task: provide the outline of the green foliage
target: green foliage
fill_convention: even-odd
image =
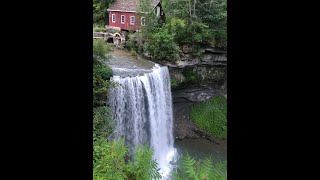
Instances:
[[[136,150],[135,156],[135,160],[133,164],[131,166],[131,173],[134,173],[135,175],[135,179],[139,180],[142,179],[152,179],[156,180],[157,179],[161,179],[161,176],[159,172],[158,171],[157,165],[158,165],[153,159],[152,161],[153,151],[146,146],[138,146]]]
[[[216,46],[220,46],[227,47],[227,1],[225,0],[185,0],[171,1],[165,0],[162,4],[164,9],[166,13],[167,22],[172,20],[170,19],[178,19],[183,20],[186,26],[178,28],[176,32],[180,32],[182,38],[177,37],[177,42],[179,45],[186,44],[200,43],[201,44],[212,44]]]
[[[94,27],[93,28],[93,32],[104,32],[107,30],[105,28],[97,26],[96,26]]]
[[[203,23],[207,24],[212,31],[213,36],[214,34],[215,44],[217,46],[221,46],[226,47],[227,45],[227,0],[213,0],[209,1],[205,0],[196,0],[198,1],[197,6],[197,14],[201,19]]]
[[[188,83],[195,83],[199,82],[199,78],[200,79],[198,75],[195,73],[194,73],[192,68],[187,68],[187,69],[182,72],[182,73],[185,78],[185,82]]]
[[[181,45],[183,41],[187,38],[185,32],[186,34],[187,22],[187,21],[183,19],[180,19],[175,17],[172,18],[167,20],[167,21],[164,26],[164,27],[169,30],[167,31],[171,34],[173,34],[175,42],[180,45]]]
[[[100,64],[96,64],[98,65],[94,65],[94,75],[98,76],[103,80],[109,80],[112,75],[112,71],[110,67],[106,65]]]
[[[104,64],[94,64],[93,69],[93,105],[94,107],[103,105],[103,104],[105,101],[108,93],[108,89],[114,85],[109,81],[109,80],[112,75],[112,71],[110,67],[108,65]]]
[[[208,132],[217,138],[221,139],[225,139],[227,136],[227,101],[225,97],[223,96],[215,96],[204,102],[199,103],[192,107],[191,116],[192,119],[195,124],[200,128],[207,131]]]
[[[189,155],[188,154],[182,158],[182,165],[178,170],[179,173],[175,173],[174,176],[176,180],[192,179],[193,180],[205,180],[203,179],[212,180],[225,180],[227,179],[226,168],[226,161],[220,162],[215,165],[213,165],[213,161],[211,159],[207,158],[206,159],[201,161],[201,160],[197,161]]]
[[[151,13],[147,15],[146,18],[145,26],[141,26],[142,32],[146,35],[146,39],[147,38],[152,34],[157,32],[159,28],[163,27],[162,26],[162,23],[160,19],[157,17],[156,16],[154,13]],[[143,16],[145,16],[144,14]]]
[[[175,77],[171,77],[170,79],[171,81],[170,85],[171,83],[171,87],[176,88],[174,87],[178,87],[179,83],[177,79]]]
[[[101,138],[94,141],[93,152],[93,180],[97,180],[126,179],[127,175],[126,177],[125,171],[126,165],[125,160],[128,150],[124,145],[124,140],[108,142],[103,138]]]
[[[136,39],[137,39],[136,35],[139,33],[133,33],[129,32],[128,37],[128,41],[126,43],[126,48],[131,51],[131,50],[135,50],[135,52],[138,48],[137,47]]]
[[[93,22],[96,24],[103,25],[108,23],[108,16],[107,9],[111,3],[115,2],[115,0],[93,0]]]
[[[156,162],[152,158],[153,152],[148,147],[144,146],[138,146],[135,153],[134,157],[135,161],[129,161],[128,152],[128,148],[124,144],[124,140],[114,141],[109,142],[102,138],[101,138],[94,141],[93,154],[93,180],[111,180],[115,179],[120,180],[159,179],[162,177],[157,170],[157,166]]]
[[[110,59],[111,46],[104,41],[105,40],[99,39],[94,39],[93,42],[93,59],[94,63],[103,62],[104,62]]]
[[[203,53],[200,49],[206,45],[213,45],[217,47],[227,47],[227,5],[226,0],[179,0],[175,1],[163,0],[162,5],[165,12],[166,22],[164,23],[152,13],[139,13],[139,16],[144,16],[146,19],[146,26],[138,27],[142,32],[139,38],[134,37],[130,38],[128,45],[130,51],[132,49],[139,53],[146,51],[154,58],[158,60],[164,60],[174,62],[178,59],[181,46],[186,45],[192,48],[191,55],[198,57]],[[142,12],[151,12],[150,5],[150,0],[140,0],[140,5],[139,10]]]
[[[185,45],[185,44],[189,45],[200,44],[207,44],[211,43],[209,41],[213,39],[213,36],[211,31],[209,28],[209,26],[203,23],[195,21],[194,22],[190,22],[185,19],[181,19],[179,18],[173,17],[166,22],[165,26],[171,34],[174,34],[174,38],[176,43],[180,45]]]
[[[138,11],[144,13],[138,13],[139,16],[138,21],[140,26],[139,27],[140,31],[141,29],[143,33],[147,39],[149,35],[156,32],[158,28],[160,28],[162,23],[158,17],[156,17],[156,14],[152,12],[154,10],[152,6],[150,6],[152,0],[139,0],[139,4],[140,4],[138,8],[139,9]],[[141,16],[145,17],[145,26],[141,26],[140,19]],[[146,12],[148,13],[145,13]]]
[[[156,33],[152,34],[149,40],[145,45],[146,49],[153,58],[160,60],[165,60],[173,62],[175,62],[175,61],[179,55],[179,49],[178,45],[174,42],[174,38],[173,34],[168,33],[168,30],[165,28],[160,28]]]
[[[99,106],[101,107],[94,107],[93,110],[93,136],[94,140],[97,138],[106,138],[113,132],[114,128],[114,123],[111,117],[111,110],[109,107],[103,106]]]
[[[144,46],[143,42],[144,44],[144,36],[146,36],[142,33],[137,32],[133,33],[134,32],[129,32],[128,37],[128,41],[126,47],[131,51],[139,52],[140,53],[142,52],[144,47],[142,46]]]

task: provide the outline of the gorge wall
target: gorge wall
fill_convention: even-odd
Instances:
[[[227,98],[227,51],[210,47],[202,49],[202,55],[199,57],[193,57],[190,54],[190,48],[184,46],[183,52],[180,56],[180,58],[176,63],[166,62],[160,64],[168,66],[170,74],[172,90],[173,108],[174,130],[175,139],[192,138],[198,138],[202,137],[207,138],[215,142],[219,143],[219,141],[215,139],[205,132],[202,131],[193,124],[190,118],[191,109],[193,105],[217,95],[223,95]]]

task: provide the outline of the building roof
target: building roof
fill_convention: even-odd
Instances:
[[[117,0],[112,4],[111,4],[109,8],[106,10],[111,11],[126,11],[137,12],[138,10],[139,4],[139,0]],[[159,0],[150,0],[151,6],[152,8],[156,7],[156,5],[161,1]]]

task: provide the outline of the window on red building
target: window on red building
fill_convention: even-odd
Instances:
[[[135,17],[134,16],[130,16],[130,24],[133,25],[135,24]]]
[[[145,26],[145,17],[141,17],[141,25],[144,26]]]
[[[116,18],[115,14],[112,14],[112,22],[116,22]]]
[[[124,24],[125,22],[125,16],[123,15],[121,15],[121,24]]]

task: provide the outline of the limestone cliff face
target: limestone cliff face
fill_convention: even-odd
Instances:
[[[202,54],[198,57],[196,57],[192,55],[190,48],[182,48],[182,53],[181,53],[179,58],[175,63],[169,62],[163,62],[162,64],[170,67],[183,68],[189,66],[201,65],[218,66],[226,66],[227,64],[227,51],[210,47],[206,47],[198,51]]]
[[[198,129],[191,121],[190,116],[191,109],[193,105],[217,95],[222,95],[227,96],[227,52],[211,48],[206,48],[201,56],[197,58],[193,58],[190,54],[186,53],[182,54],[180,59],[174,64],[170,63],[161,63],[164,65],[168,66],[170,72],[172,88],[174,123],[174,131],[177,139],[190,138],[196,138],[205,137],[214,140],[214,138]]]
[[[222,82],[226,81],[227,69],[227,51],[210,47],[204,48],[199,51],[202,53],[200,56],[193,56],[189,47],[183,47],[182,50],[183,51],[180,55],[180,58],[175,62],[157,62],[161,64],[169,67],[171,78],[175,84],[174,86],[181,84],[196,82],[199,84],[204,84]]]

